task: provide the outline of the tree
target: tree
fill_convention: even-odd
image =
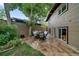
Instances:
[[[8,4],[8,6],[10,8],[6,8],[6,12],[7,11],[10,10],[8,11],[13,10],[17,8],[23,12],[28,18],[29,16],[30,22],[30,26],[29,24],[30,33],[32,28],[35,24],[35,20],[39,18],[46,17],[48,12],[51,8],[53,4],[43,3],[12,3]],[[5,14],[10,14],[8,12]],[[7,17],[9,18],[8,15]],[[9,10],[7,10],[7,9],[8,9]]]
[[[16,9],[18,6],[19,8],[21,4],[19,3],[9,4],[11,3],[4,3],[5,12],[7,19],[7,23],[10,24],[11,24],[10,11]]]
[[[51,8],[53,4],[43,3],[10,3],[9,5],[9,9],[12,10],[17,8],[23,12],[26,16],[30,17],[31,15],[32,19],[34,18],[37,18],[46,17],[48,12]]]
[[[9,11],[10,11],[8,3],[4,3],[5,11],[7,19],[7,23],[10,24],[11,24],[10,14]]]
[[[4,19],[2,18],[6,17],[5,12],[5,11],[6,10],[2,9],[0,11],[0,19]]]

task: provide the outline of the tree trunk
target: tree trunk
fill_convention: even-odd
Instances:
[[[32,28],[30,25],[29,30],[29,36],[31,36],[31,32]]]
[[[10,13],[9,14],[10,9],[9,11],[9,7],[8,3],[4,3],[5,11],[7,19],[7,24],[11,24]]]
[[[31,3],[31,9],[30,13],[31,11],[30,16],[30,20],[32,20],[32,9],[33,5]],[[31,36],[32,28],[32,26],[30,24],[29,31],[29,36]]]

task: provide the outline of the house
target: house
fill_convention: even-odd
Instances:
[[[55,38],[56,38],[63,41],[64,43],[74,47],[79,50],[79,3],[57,3],[55,4],[54,4],[53,8],[52,8],[47,17],[46,21],[48,21],[48,27],[51,32],[52,37]]]
[[[20,35],[24,35],[24,37],[27,37],[29,35],[28,31],[29,33],[29,29],[27,25],[26,24],[26,20],[22,19],[15,18],[11,18],[11,23],[16,25],[17,27],[17,31],[19,34]]]

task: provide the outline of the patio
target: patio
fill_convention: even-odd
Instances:
[[[69,48],[71,47],[63,43],[63,41],[60,41],[58,44],[58,41],[54,39],[50,38],[53,39],[49,42],[51,43],[49,44],[45,41],[41,41],[37,39],[36,40],[32,38],[27,38],[29,39],[25,39],[24,41],[34,48],[35,49],[36,49],[42,52],[44,55],[49,56],[78,56],[79,54],[79,52],[78,52],[75,50],[71,48]]]

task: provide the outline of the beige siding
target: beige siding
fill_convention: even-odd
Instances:
[[[69,26],[69,41],[70,45],[74,46],[75,47],[79,48],[79,4],[75,3],[74,4],[70,3],[69,5],[68,3],[68,11],[67,11],[61,15],[58,15],[58,12],[61,7],[62,4],[59,6],[50,18],[48,22],[49,22],[49,27],[57,27],[55,28],[63,26]]]

